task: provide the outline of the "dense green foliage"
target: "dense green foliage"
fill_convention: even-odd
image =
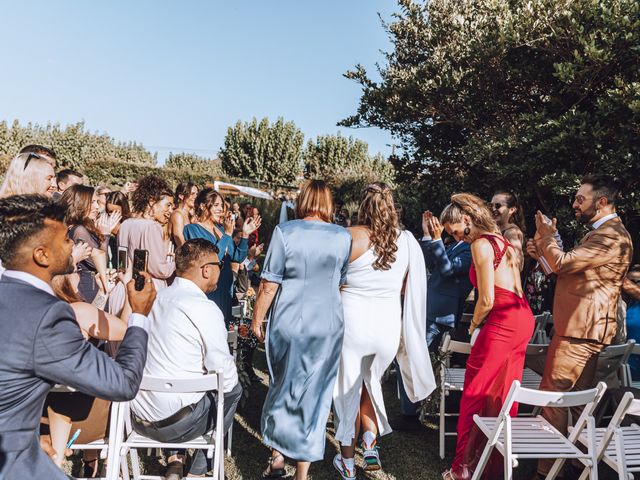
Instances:
[[[88,163],[99,160],[106,160],[151,166],[156,165],[156,158],[140,144],[133,142],[117,142],[107,134],[92,133],[85,130],[84,122],[79,122],[62,128],[59,124],[49,124],[45,126],[28,124],[22,127],[16,120],[10,127],[5,121],[0,121],[0,153],[12,157],[23,147],[29,144],[40,144],[52,148],[57,154],[59,163],[65,167],[80,169]]]
[[[288,184],[295,181],[299,177],[302,167],[302,150],[304,135],[292,122],[285,122],[282,118],[278,118],[275,123],[270,124],[267,117],[258,122],[255,118],[250,122],[238,122],[228,129],[220,155],[222,162],[222,167],[227,174],[234,177],[253,179],[274,184]]]
[[[489,199],[494,188],[512,189],[523,196],[530,219],[535,207],[562,218],[562,227],[570,227],[569,200],[581,174],[598,172],[611,173],[628,182],[623,207],[628,217],[640,207],[637,189],[640,172],[640,3],[636,0],[433,0],[426,2],[399,0],[400,11],[386,27],[394,49],[386,55],[387,64],[380,68],[381,82],[373,81],[361,65],[346,74],[362,86],[362,95],[357,114],[341,122],[349,126],[378,126],[393,133],[405,153],[393,159],[412,217],[420,207],[439,210],[454,191],[469,190]]]
[[[223,174],[221,163],[217,158],[212,160],[189,153],[170,153],[164,165],[165,168],[177,170],[188,171],[195,175],[199,175],[208,176],[211,182],[214,178]]]
[[[339,134],[335,135],[319,135],[315,141],[309,140],[303,155],[304,161],[304,175],[309,178],[321,178],[325,180],[334,188],[336,197],[341,201],[347,203],[357,202],[364,186],[368,183],[379,181],[385,182],[393,186],[395,173],[392,165],[379,154],[373,157],[369,155],[367,143],[350,137],[346,138]]]

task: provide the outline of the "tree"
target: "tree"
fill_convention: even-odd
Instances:
[[[335,135],[319,135],[314,142],[309,140],[303,155],[305,176],[309,178],[320,178],[326,180],[334,189],[337,197],[344,202],[355,202],[359,200],[361,190],[366,184],[376,181],[382,181],[393,186],[395,173],[392,165],[379,154],[373,157],[369,155],[367,143],[352,137],[346,138],[339,133]]]
[[[272,125],[266,117],[259,122],[255,118],[250,122],[237,122],[233,127],[229,127],[220,155],[223,170],[230,176],[256,180],[278,184],[287,184],[292,182],[301,174],[302,162],[302,150],[304,135],[292,122],[285,122],[281,117]]]
[[[222,171],[220,161],[216,159],[212,160],[189,153],[170,153],[165,163],[165,167],[184,171],[191,172],[195,175],[202,175],[210,177],[211,181],[215,177],[221,175]]]
[[[508,188],[522,194],[528,205],[543,208],[547,213],[564,215],[565,226],[570,215],[568,196],[582,174],[595,172],[612,173],[628,181],[625,209],[637,211],[640,204],[637,189],[640,170],[640,4],[635,0],[553,0],[508,1],[478,0],[434,0],[427,2],[399,0],[400,12],[385,27],[395,48],[386,55],[387,64],[379,69],[382,81],[373,81],[361,65],[345,75],[362,85],[362,97],[356,114],[341,123],[350,126],[377,126],[388,130],[400,141],[404,154],[392,159],[398,170],[399,182],[409,187],[407,197],[421,200],[422,207],[441,208],[453,190],[470,190],[489,198],[494,188]]]

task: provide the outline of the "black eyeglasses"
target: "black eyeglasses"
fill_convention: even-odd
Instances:
[[[26,170],[27,167],[32,159],[41,159],[43,158],[39,155],[35,153],[29,153],[24,165],[23,170],[23,171]]]
[[[203,268],[209,265],[216,266],[220,266],[218,267],[222,268],[224,264],[224,262],[220,261],[216,262],[208,262],[200,266],[202,267],[199,268]]]

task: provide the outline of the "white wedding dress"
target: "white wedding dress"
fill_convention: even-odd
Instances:
[[[426,274],[423,254],[418,244],[409,232],[401,232],[397,241],[396,259],[389,270],[374,270],[375,253],[372,247],[348,266],[346,285],[342,289],[345,328],[343,345],[337,380],[334,389],[334,423],[336,427],[336,438],[342,445],[350,445],[355,435],[355,422],[359,409],[362,387],[366,386],[375,409],[380,436],[392,432],[387,419],[380,380],[396,355],[409,396],[414,402],[426,398],[436,387],[426,343]],[[406,279],[404,314],[401,302],[401,294]]]

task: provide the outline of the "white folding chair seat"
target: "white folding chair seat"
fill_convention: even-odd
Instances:
[[[71,450],[75,451],[78,450],[100,450],[99,458],[107,461],[107,468],[106,477],[93,477],[96,478],[110,478],[111,471],[114,467],[114,461],[116,437],[115,433],[117,428],[117,417],[119,409],[117,402],[111,402],[110,411],[109,429],[108,430],[109,436],[102,439],[95,440],[91,442],[82,444],[77,442],[73,444]],[[72,393],[77,391],[74,388],[61,385],[55,385],[50,392],[63,393]],[[85,477],[73,477],[80,479]]]
[[[633,480],[633,472],[640,472],[640,427],[635,424],[623,427],[621,424],[626,415],[640,415],[640,400],[635,400],[631,392],[627,392],[623,397],[610,422],[606,428],[598,428],[595,433],[597,448],[597,457],[598,461],[602,460],[618,474],[620,480]],[[584,444],[589,440],[582,432],[577,439]],[[583,472],[581,479],[586,478]]]
[[[159,448],[176,449],[189,449],[206,450],[207,458],[214,460],[212,476],[204,477],[219,480],[224,480],[224,451],[223,437],[224,393],[223,395],[224,378],[223,371],[219,370],[197,378],[181,379],[173,379],[153,377],[143,377],[140,388],[141,391],[165,392],[170,393],[189,393],[218,391],[217,402],[216,422],[212,431],[204,435],[189,441],[180,443],[159,442],[139,434],[133,430],[131,421],[130,402],[122,403],[119,407],[116,442],[115,464],[109,480],[118,480],[118,470],[122,471],[122,479],[129,479],[127,460],[127,454],[130,455],[133,476],[134,480],[145,479],[160,479],[164,477],[145,475],[141,474],[137,449],[155,449]]]
[[[566,459],[577,459],[584,464],[591,479],[597,479],[597,471],[594,411],[606,389],[606,385],[601,381],[596,388],[579,392],[546,392],[524,388],[518,381],[514,381],[498,418],[474,416],[474,422],[485,435],[488,440],[473,475],[473,480],[480,479],[494,448],[504,456],[504,479],[509,480],[513,479],[513,469],[521,458],[553,458],[557,460],[546,478],[552,480],[557,476]],[[564,408],[584,405],[584,410],[577,422],[574,430],[567,438],[540,416],[532,418],[512,418],[509,413],[514,402],[541,407],[549,407]],[[578,435],[584,432],[587,443],[587,452],[581,451],[576,445]]]

